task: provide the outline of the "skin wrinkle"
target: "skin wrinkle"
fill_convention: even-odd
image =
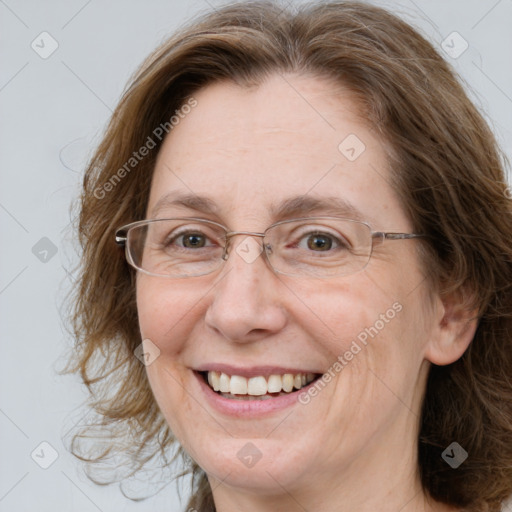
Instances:
[[[139,274],[137,280],[137,301],[142,339],[151,338],[162,354],[147,370],[149,381],[162,412],[176,437],[192,450],[195,459],[209,476],[218,511],[242,510],[314,510],[321,506],[325,512],[344,510],[397,511],[407,503],[403,512],[451,510],[438,502],[427,506],[419,481],[416,456],[418,417],[430,359],[442,350],[446,358],[457,359],[464,349],[463,342],[454,350],[450,343],[450,333],[439,330],[441,307],[425,314],[424,303],[429,292],[420,267],[414,240],[379,243],[366,270],[325,283],[273,274],[261,257],[249,265],[234,252],[218,273],[191,279],[169,281]],[[335,192],[378,220],[375,230],[411,232],[411,227],[391,187],[378,174],[386,175],[386,154],[380,142],[354,115],[350,98],[335,97],[341,107],[330,113],[334,131],[279,77],[271,77],[259,87],[247,91],[229,83],[215,84],[197,92],[198,107],[166,137],[157,161],[150,194],[148,212],[162,196],[174,190],[184,191],[182,181],[196,194],[212,196],[221,207],[233,230],[262,231],[268,224],[267,204],[302,192],[309,183],[318,183],[309,194],[319,197]],[[205,402],[191,369],[211,361],[244,365],[273,364],[326,371],[363,328],[371,326],[395,302],[401,303],[403,308],[306,407],[297,403],[292,409],[276,413],[271,417],[248,421],[224,416]],[[324,112],[333,101],[329,83],[309,77],[289,76],[287,80]],[[355,161],[349,163],[336,147],[347,133],[357,133],[368,149]],[[236,453],[249,440],[264,454],[252,469],[242,467]],[[334,161],[339,170],[319,179]],[[445,340],[444,348],[436,347],[432,339]],[[368,481],[372,481],[372,495],[365,491]],[[180,180],[165,169],[177,169]],[[167,371],[180,383],[176,387]],[[268,145],[269,137],[275,138],[275,145]]]

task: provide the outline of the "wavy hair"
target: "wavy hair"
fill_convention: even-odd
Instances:
[[[248,2],[233,3],[194,19],[150,55],[131,79],[85,172],[78,210],[78,232],[82,253],[78,284],[72,295],[70,316],[75,345],[65,373],[78,372],[90,392],[89,405],[97,420],[76,428],[70,450],[90,468],[98,468],[119,456],[126,471],[118,481],[137,473],[159,455],[163,467],[169,467],[179,455],[186,457],[183,473],[192,475],[192,495],[188,505],[200,512],[216,510],[206,475],[177,444],[153,397],[144,367],[133,354],[141,342],[135,299],[135,276],[113,239],[116,227],[145,217],[152,174],[161,141],[153,135],[200,89],[216,81],[229,80],[243,86],[260,84],[269,74],[290,72],[329,79],[353,91],[359,100],[360,112],[390,149],[389,162],[393,184],[415,231],[430,235],[421,256],[433,290],[445,296],[459,292],[480,318],[475,336],[462,358],[447,366],[431,366],[424,399],[418,442],[418,461],[423,490],[435,500],[470,511],[498,512],[502,502],[512,494],[512,204],[505,177],[506,160],[483,117],[469,99],[455,73],[428,41],[404,21],[385,10],[364,3],[347,1],[320,2],[284,9],[275,2]],[[470,455],[456,471],[440,457],[444,449],[456,440]],[[148,143],[148,136],[156,143],[143,159],[131,162],[134,152]]]

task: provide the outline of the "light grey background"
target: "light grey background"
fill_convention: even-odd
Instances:
[[[79,191],[83,166],[100,135],[130,75],[149,52],[189,16],[219,5],[211,0],[179,1],[175,0],[129,1],[74,0],[70,1],[0,0],[1,67],[0,72],[0,173],[0,218],[2,233],[0,280],[0,299],[2,352],[0,378],[0,511],[133,511],[180,511],[174,484],[169,485],[152,499],[138,503],[127,500],[115,486],[105,488],[94,485],[82,474],[80,464],[65,450],[61,437],[81,414],[79,407],[87,395],[77,377],[60,377],[54,371],[72,342],[62,328],[59,314],[65,295],[74,278],[67,271],[75,260],[69,222],[69,204]],[[459,52],[465,43],[453,31],[457,31],[470,47],[456,59],[446,56],[467,83],[474,99],[487,116],[503,148],[512,158],[512,0],[393,0],[374,2],[399,12],[439,47],[444,39]],[[35,448],[38,462],[51,461],[48,447],[38,447],[43,440],[55,448],[59,458],[47,469],[41,469],[30,456]],[[51,41],[40,34],[46,30],[59,45],[55,52],[44,60],[30,45],[38,43],[40,52],[49,50]]]

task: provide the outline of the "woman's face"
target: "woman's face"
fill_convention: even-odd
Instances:
[[[255,250],[261,239],[239,235],[233,239],[229,257],[220,269],[209,275],[173,280],[138,273],[137,302],[142,337],[158,347],[160,355],[146,367],[154,395],[173,432],[189,454],[208,474],[212,482],[265,494],[298,493],[307,486],[319,490],[332,484],[334,474],[348,483],[358,475],[357,469],[370,467],[392,479],[415,468],[418,418],[428,365],[426,359],[435,311],[427,309],[428,291],[426,278],[417,258],[417,240],[389,241],[376,245],[368,266],[355,274],[325,279],[274,274],[263,255],[249,259],[242,253]],[[175,126],[163,143],[154,172],[147,218],[198,217],[216,221],[235,231],[261,232],[282,218],[271,215],[272,208],[292,198],[315,199],[338,198],[354,206],[375,231],[408,232],[413,231],[390,184],[385,149],[374,131],[360,120],[351,95],[321,79],[295,75],[272,76],[260,86],[248,89],[227,82],[211,85],[196,93],[197,106]],[[267,400],[226,398],[209,388],[199,372],[215,371],[246,378],[263,377],[279,385],[284,374],[330,375],[298,391]],[[208,199],[216,208],[204,212],[199,201],[188,206],[170,204],[179,194]],[[333,215],[338,212],[320,208],[294,212],[294,217]]]

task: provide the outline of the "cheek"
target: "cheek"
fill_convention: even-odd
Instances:
[[[166,328],[168,321],[168,316],[166,313],[169,309],[170,305],[164,296],[152,287],[142,282],[142,284],[138,283],[136,296],[137,300],[137,309],[141,334],[143,338],[160,339],[162,333]]]
[[[303,298],[301,306],[298,302],[295,318],[301,325],[304,331],[309,333],[328,348],[330,353],[337,356],[350,349],[353,341],[357,341],[362,347],[385,331],[389,331],[388,327],[399,320],[401,304],[394,295],[381,291],[387,287],[383,282],[382,287],[376,287],[372,278],[364,274],[359,274],[353,278],[347,277],[338,284],[330,282],[328,286],[311,289],[302,294],[297,290],[295,295]]]
[[[167,354],[179,351],[186,333],[194,324],[199,304],[199,299],[190,286],[180,286],[170,281],[154,279],[150,276],[141,275],[137,280],[136,295],[139,323],[142,339],[148,338],[158,345],[161,351]]]
[[[143,340],[149,339],[158,349],[158,356],[146,368],[148,379],[156,401],[162,413],[174,434],[182,443],[186,437],[182,427],[186,419],[191,413],[186,395],[187,383],[183,365],[180,359],[180,355],[184,350],[189,328],[194,323],[193,319],[194,305],[190,298],[191,292],[179,294],[171,282],[154,279],[149,276],[142,275],[137,278],[136,294],[137,306],[141,336]]]
[[[321,349],[325,352],[331,374],[338,376],[345,373],[344,379],[368,382],[369,372],[394,381],[397,374],[404,375],[417,370],[421,364],[428,336],[424,323],[418,321],[422,316],[422,286],[411,294],[407,283],[390,278],[361,273],[351,278],[347,278],[338,286],[330,285],[307,295],[301,313],[295,316],[304,331],[310,333],[316,345],[315,350]]]

